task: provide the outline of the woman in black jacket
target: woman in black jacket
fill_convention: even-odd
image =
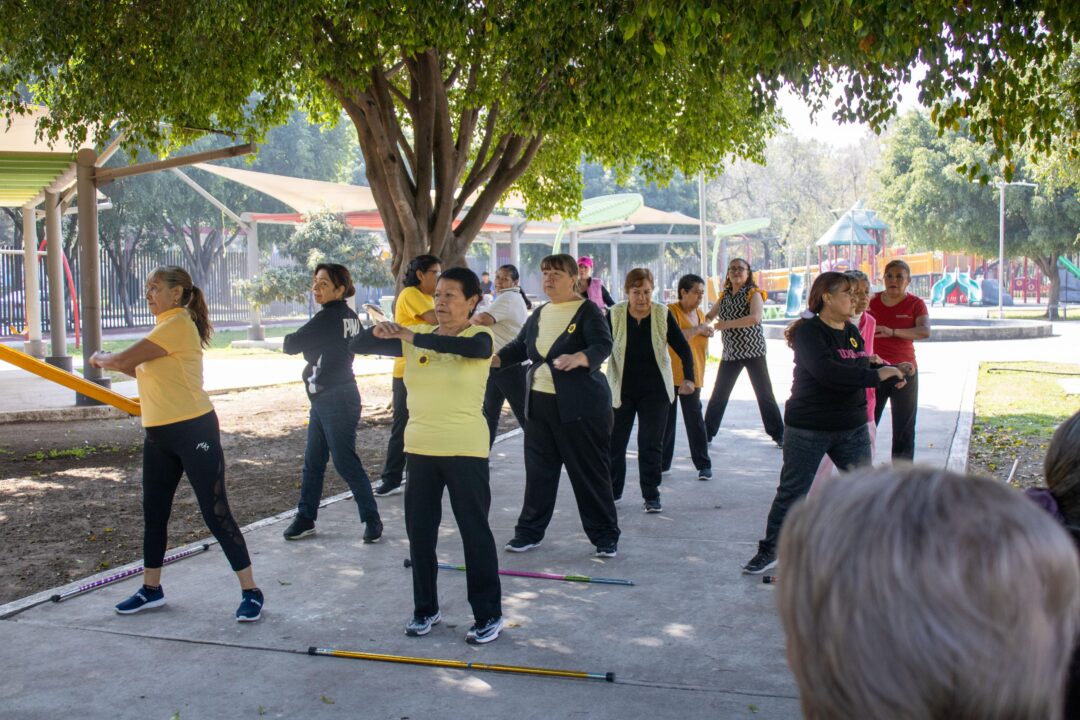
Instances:
[[[553,514],[561,471],[564,463],[574,492],[583,526],[599,557],[615,557],[620,533],[612,491],[609,456],[613,418],[610,388],[600,368],[612,349],[612,334],[598,306],[581,298],[573,288],[578,269],[572,256],[562,254],[545,257],[541,263],[544,292],[551,300],[531,315],[516,338],[501,349],[492,362],[495,367],[531,360],[532,364],[526,375],[526,424],[524,447],[526,482],[524,502],[513,536],[504,549],[522,553],[539,545]]]
[[[841,471],[871,462],[865,389],[890,380],[902,388],[906,375],[915,372],[911,365],[871,367],[871,358],[856,327],[850,321],[856,280],[842,273],[825,271],[813,282],[808,299],[808,310],[786,330],[787,343],[794,351],[794,369],[792,390],[784,414],[783,462],[777,491],[767,520],[766,537],[759,542],[758,552],[742,569],[747,574],[759,574],[777,565],[776,547],[783,521],[792,504],[807,494],[822,458],[827,454]]]
[[[361,401],[352,368],[354,355],[348,348],[349,341],[361,331],[360,320],[344,300],[356,294],[349,271],[340,264],[321,263],[317,266],[312,287],[313,298],[323,307],[304,326],[284,338],[283,349],[288,354],[302,353],[307,363],[302,375],[311,405],[298,510],[297,516],[284,532],[285,540],[296,540],[315,534],[315,523],[322,494],[327,461],[332,456],[335,467],[350,489],[358,506],[361,519],[366,525],[363,541],[372,544],[380,539],[383,527],[369,479],[355,448],[356,434],[361,412]]]

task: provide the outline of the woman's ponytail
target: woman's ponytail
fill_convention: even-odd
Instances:
[[[209,312],[205,297],[201,289],[193,285],[189,290],[185,290],[184,295],[187,299],[186,307],[198,331],[202,346],[206,349],[210,344],[211,338],[214,332],[210,321]]]

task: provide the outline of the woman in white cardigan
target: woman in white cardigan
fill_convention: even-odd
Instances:
[[[614,423],[610,453],[613,491],[616,502],[621,498],[625,483],[627,447],[635,418],[638,422],[638,454],[639,476],[645,512],[661,513],[660,492],[664,433],[668,411],[674,399],[675,391],[668,346],[681,358],[686,377],[693,378],[693,356],[687,340],[666,305],[651,301],[654,285],[652,274],[648,269],[636,268],[627,273],[624,286],[628,300],[613,306],[609,314],[613,338],[613,350],[607,366],[607,375],[612,391]],[[694,392],[693,380],[687,380],[677,388],[680,395]]]

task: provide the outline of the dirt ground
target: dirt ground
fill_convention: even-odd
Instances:
[[[0,604],[137,560],[142,557],[141,466],[142,429],[137,418],[124,419],[0,425],[0,576],[6,579],[0,587]],[[217,395],[212,398],[221,422],[223,446],[227,464],[227,490],[232,510],[241,526],[295,507],[300,485],[309,404],[300,383]],[[390,424],[390,376],[358,377],[363,406],[357,449],[369,475],[376,481],[382,468]],[[169,531],[170,549],[209,536],[189,485],[183,480],[176,495]],[[331,465],[328,469],[324,497],[348,490]],[[500,422],[500,433],[517,425],[507,407]]]

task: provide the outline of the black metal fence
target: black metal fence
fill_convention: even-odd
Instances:
[[[154,320],[143,299],[144,280],[154,268],[163,265],[188,265],[181,252],[176,250],[136,254],[132,263],[132,272],[126,275],[120,273],[103,250],[100,258],[101,290],[102,297],[101,312],[103,329],[127,328],[153,325]],[[217,323],[248,321],[250,307],[240,293],[238,281],[245,277],[246,251],[225,252],[205,276],[196,280],[205,293],[212,320]],[[24,260],[20,249],[17,254],[0,253],[0,337],[22,335],[26,329],[26,312],[24,292]],[[63,287],[59,289],[65,297],[67,333],[74,332],[73,296],[78,299],[80,290],[79,257],[68,258]],[[49,298],[53,290],[48,283],[45,259],[42,255],[37,265],[43,333],[50,331]],[[268,319],[309,316],[312,309],[307,303],[274,303],[262,310],[262,318]],[[275,255],[263,263],[272,267],[288,265],[292,262]],[[373,293],[378,294],[383,290],[374,288]]]

